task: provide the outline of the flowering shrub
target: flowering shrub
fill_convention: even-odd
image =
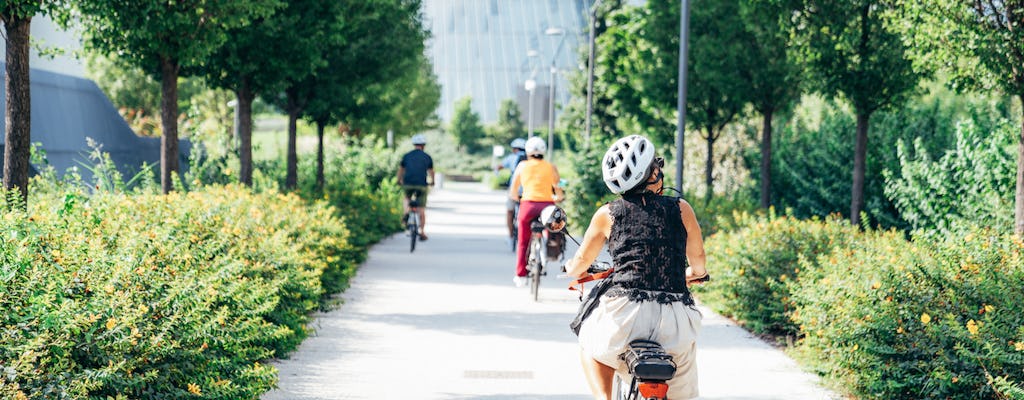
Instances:
[[[815,363],[820,372],[837,380],[860,397],[869,399],[918,398],[997,399],[1023,393],[1016,383],[1024,381],[1024,267],[1024,243],[1020,238],[975,228],[946,237],[919,234],[908,242],[899,234],[892,233],[870,236],[848,248],[801,262],[804,284],[794,289],[794,297],[799,305],[793,316],[804,336],[800,343],[800,351]]]
[[[354,263],[343,255],[352,251],[344,225],[324,202],[307,203],[294,195],[255,193],[237,186],[209,186],[192,192],[163,195],[104,192],[88,195],[76,188],[40,188],[24,213],[1,204],[7,211],[0,220],[0,363],[0,398],[220,398],[224,399],[257,398],[276,383],[276,370],[260,362],[291,350],[307,335],[305,324],[325,293],[324,287],[339,287],[337,282],[324,283],[324,279],[340,280],[350,274]]]
[[[851,241],[858,235],[857,229],[837,218],[800,220],[771,213],[761,216],[738,212],[733,219],[740,228],[715,234],[706,239],[709,272],[713,275],[714,284],[698,286],[694,290],[700,299],[719,312],[732,317],[754,332],[796,336],[798,328],[789,320],[795,305],[789,292],[799,283],[800,273],[799,261],[809,255],[826,254]]]

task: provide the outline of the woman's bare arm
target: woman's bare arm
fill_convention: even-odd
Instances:
[[[687,237],[686,250],[689,267],[686,272],[686,277],[687,281],[707,275],[706,264],[706,257],[701,229],[691,205],[684,200],[680,200],[679,204],[680,210],[680,215],[684,226],[687,232]]]
[[[612,221],[607,204],[598,209],[593,216],[579,249],[574,256],[566,265],[567,274],[571,277],[579,277],[585,275],[588,268],[595,259],[606,242],[610,233]]]

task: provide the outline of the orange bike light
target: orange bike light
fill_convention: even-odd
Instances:
[[[640,382],[638,386],[639,392],[644,398],[651,399],[666,399],[669,386],[665,383],[661,382]]]

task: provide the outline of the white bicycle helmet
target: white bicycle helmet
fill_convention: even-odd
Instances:
[[[550,205],[541,210],[540,220],[549,230],[560,231],[566,225],[566,217],[564,211],[555,205]]]
[[[525,148],[528,156],[538,155],[542,155],[546,152],[547,148],[545,141],[539,137],[535,136],[530,138],[526,141]]]
[[[413,145],[424,145],[427,143],[425,135],[421,134],[417,134],[413,136],[412,135],[411,142]]]
[[[526,140],[522,138],[516,138],[510,143],[510,147],[514,149],[525,149],[526,144]]]
[[[622,194],[634,188],[645,180],[655,157],[655,149],[653,143],[641,135],[632,135],[617,140],[608,150],[603,157],[602,166],[603,178],[607,186],[613,193]]]

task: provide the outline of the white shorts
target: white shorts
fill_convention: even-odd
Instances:
[[[615,369],[617,374],[628,374],[628,368],[619,356],[627,350],[630,342],[636,339],[652,340],[660,343],[672,357],[677,367],[674,377],[667,382],[669,386],[668,399],[690,399],[699,396],[696,360],[696,339],[701,326],[702,316],[695,306],[688,306],[680,302],[661,304],[653,301],[639,302],[629,301],[627,296],[611,297],[603,296],[600,303],[582,325],[578,337],[583,353],[602,363]]]

